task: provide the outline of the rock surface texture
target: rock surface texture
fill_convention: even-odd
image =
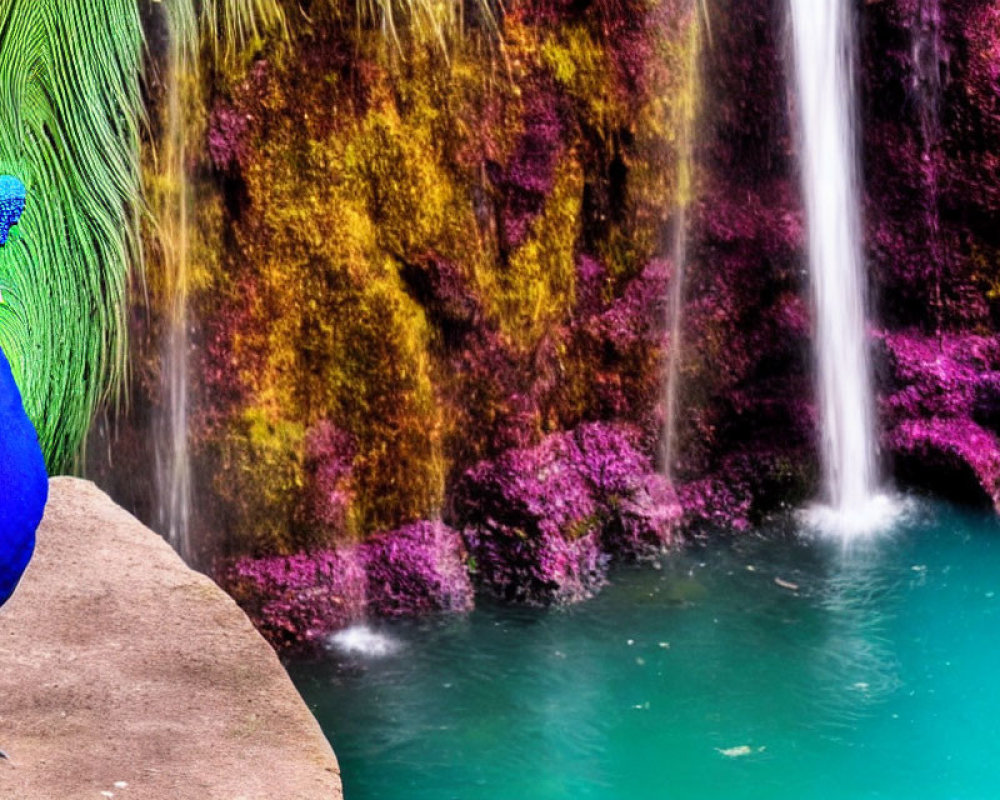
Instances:
[[[189,570],[167,545],[88,482],[70,478],[52,479],[49,504],[39,533],[37,552],[16,594],[0,614],[0,743],[11,759],[0,763],[0,797],[39,800],[113,797],[149,800],[293,798],[330,800],[342,797],[338,766],[332,750],[274,654],[234,603],[206,577]]]

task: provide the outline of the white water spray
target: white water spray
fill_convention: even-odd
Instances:
[[[855,44],[850,0],[790,0],[802,152],[801,167],[807,217],[808,246],[815,317],[815,339],[826,508],[817,509],[817,522],[845,537],[884,526],[888,502],[877,494],[871,381],[866,339],[866,309],[860,238],[860,221],[854,123],[853,72]]]
[[[401,646],[400,642],[386,634],[374,630],[363,624],[356,624],[335,633],[327,638],[327,648],[338,651],[343,655],[352,655],[370,658],[378,658],[387,656],[398,652]]]

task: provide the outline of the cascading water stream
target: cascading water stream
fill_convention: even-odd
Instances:
[[[807,216],[808,247],[815,318],[815,345],[826,506],[820,511],[820,525],[846,536],[881,527],[873,426],[873,403],[866,333],[866,308],[860,237],[860,219],[854,123],[853,70],[855,51],[851,0],[790,0],[791,18],[802,151],[801,170]]]
[[[675,216],[671,257],[672,265],[671,282],[668,305],[669,335],[669,348],[666,371],[665,394],[665,415],[666,421],[662,452],[662,470],[669,478],[674,479],[677,431],[677,413],[679,374],[682,349],[682,328],[684,269],[686,258],[686,223],[687,213],[686,206],[678,205]]]
[[[165,6],[169,41],[166,83],[166,131],[163,156],[165,194],[160,215],[162,231],[164,270],[163,288],[167,312],[164,322],[161,383],[165,402],[157,423],[156,451],[157,515],[158,527],[178,553],[188,561],[191,557],[189,534],[191,481],[188,441],[188,257],[189,188],[185,168],[186,116],[181,84],[191,68],[192,50],[193,10],[188,0],[177,0]]]
[[[683,341],[683,305],[687,251],[687,214],[692,194],[693,170],[693,139],[697,113],[697,70],[701,47],[701,17],[697,8],[692,4],[693,21],[690,26],[688,49],[687,79],[677,106],[678,145],[677,150],[677,186],[674,204],[675,217],[671,237],[671,271],[667,315],[667,324],[669,332],[668,353],[664,386],[665,424],[661,453],[661,468],[663,473],[673,480],[677,452],[677,411]]]

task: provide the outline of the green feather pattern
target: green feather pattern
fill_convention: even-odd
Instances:
[[[127,364],[125,304],[131,268],[141,264],[140,220],[142,214],[139,145],[143,114],[141,90],[143,36],[137,0],[0,0],[0,172],[16,176],[28,187],[25,213],[0,252],[0,344],[11,363],[29,415],[35,424],[50,471],[65,470],[77,456],[98,405],[120,385]]]

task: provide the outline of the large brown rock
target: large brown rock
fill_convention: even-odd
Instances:
[[[79,798],[238,800],[284,798],[339,800],[342,796],[338,766],[332,750],[275,655],[235,604],[209,579],[187,568],[165,543],[88,482],[70,478],[52,479],[49,504],[39,532],[37,553],[13,599],[0,611],[0,745],[11,759],[0,763],[0,797],[24,800],[75,800]]]

